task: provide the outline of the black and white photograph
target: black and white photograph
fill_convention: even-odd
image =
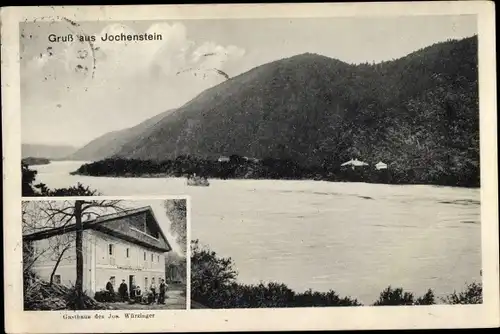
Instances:
[[[442,303],[481,303],[481,249],[477,21],[474,15],[380,18],[281,19],[154,22],[84,22],[77,27],[97,40],[92,44],[69,38],[68,23],[21,23],[23,195],[116,195],[189,194],[193,199],[192,307],[224,308],[377,305],[412,305]],[[108,35],[123,38],[155,34],[162,39],[145,42],[103,42]],[[46,36],[63,36],[64,42],[49,43]]]
[[[23,296],[19,319],[55,321],[74,310],[93,317],[82,331],[91,332],[389,329],[487,326],[499,320],[497,171],[494,6],[486,1],[441,2],[120,6],[56,7],[3,11],[2,38],[2,83],[9,78],[3,123],[8,135],[4,179],[10,188],[7,248],[12,255],[11,272],[6,288],[11,300]],[[123,314],[152,315],[139,321],[97,321],[95,317],[116,315],[123,319]],[[71,331],[71,323],[62,321],[60,331]],[[10,322],[25,333],[30,328]],[[36,331],[50,330],[48,323]]]
[[[186,199],[146,200],[126,200],[93,198],[89,199],[27,200],[22,202],[24,310],[31,311],[88,310],[133,310],[186,309],[186,278],[187,274],[186,251],[187,210]],[[147,317],[147,312],[138,316]]]

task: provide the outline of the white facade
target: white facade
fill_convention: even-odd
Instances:
[[[96,291],[104,290],[107,283],[111,276],[115,276],[115,292],[123,278],[130,289],[132,283],[140,286],[144,292],[145,287],[149,288],[153,280],[156,285],[160,279],[165,278],[165,253],[151,248],[147,248],[129,241],[94,230],[88,229],[83,232],[83,264],[84,268],[83,279],[83,288],[89,296],[93,296]],[[55,281],[68,286],[74,285],[76,278],[76,250],[73,232],[40,240],[32,241],[36,259],[33,269],[41,278],[48,281],[59,255],[66,245],[69,245],[62,258],[55,273]],[[56,244],[60,244],[59,249],[54,249]],[[146,234],[150,239],[155,237]]]

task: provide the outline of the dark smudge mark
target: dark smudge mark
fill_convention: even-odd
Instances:
[[[439,201],[439,203],[444,204],[449,204],[466,205],[480,205],[480,201],[475,200],[463,199],[465,200],[461,200],[443,201]]]
[[[358,196],[359,198],[366,199],[372,199],[373,201],[373,198],[368,196]]]
[[[78,54],[77,58],[81,59],[85,59],[88,55],[88,51],[83,49],[78,50]]]
[[[76,27],[80,25],[79,24],[65,17],[63,17],[64,20],[68,22],[72,25]]]
[[[212,70],[214,70],[219,74],[225,77],[227,81],[229,79],[230,79],[229,75],[221,70],[215,68]]]
[[[75,68],[75,72],[78,72],[86,74],[88,73],[89,69],[87,66],[82,66],[81,64],[77,64]]]

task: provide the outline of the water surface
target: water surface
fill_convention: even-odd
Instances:
[[[336,183],[320,181],[228,180],[211,180],[211,187],[187,187],[184,178],[121,178],[73,176],[68,173],[75,170],[84,162],[54,162],[48,165],[33,166],[38,171],[37,180],[45,183],[51,188],[66,187],[80,182],[97,190],[103,195],[190,195],[192,199],[192,237],[209,246],[219,254],[233,259],[239,272],[239,281],[246,283],[276,281],[285,283],[297,291],[311,289],[321,291],[336,290],[341,296],[350,295],[367,304],[372,303],[381,291],[389,285],[402,287],[420,296],[430,287],[438,296],[462,289],[466,283],[480,280],[481,259],[480,234],[480,190],[476,189],[413,185],[390,185],[355,183]]]

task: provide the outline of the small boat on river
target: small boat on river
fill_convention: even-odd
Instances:
[[[209,186],[210,184],[207,178],[205,177],[198,176],[195,174],[191,175],[188,175],[187,180],[187,185],[190,186]]]

